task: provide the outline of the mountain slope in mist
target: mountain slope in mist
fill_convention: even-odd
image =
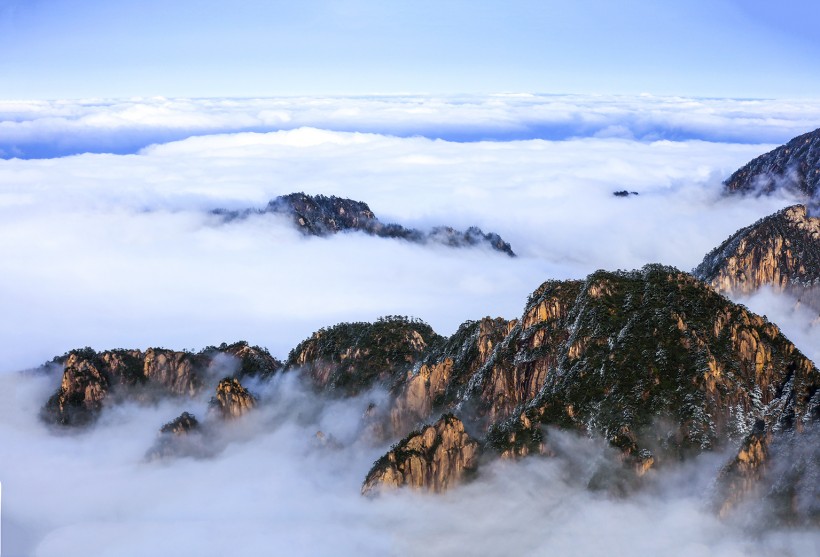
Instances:
[[[770,193],[778,189],[795,189],[811,199],[816,196],[820,182],[820,129],[793,138],[785,144],[754,159],[731,175],[724,183],[726,191],[730,193]]]

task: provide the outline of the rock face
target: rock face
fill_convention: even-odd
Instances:
[[[374,323],[342,323],[326,329],[319,330],[291,351],[285,366],[287,370],[298,369],[320,390],[341,395],[355,395],[377,384],[389,387],[395,379],[415,364],[431,346],[443,340],[426,323],[402,317],[394,316],[380,319]]]
[[[386,224],[381,222],[364,202],[332,196],[328,197],[322,195],[312,196],[300,192],[278,197],[270,201],[265,209],[260,210],[230,211],[220,209],[213,212],[229,220],[245,218],[253,215],[268,214],[276,214],[288,216],[303,234],[315,236],[325,236],[348,231],[359,231],[375,236],[400,239],[416,243],[436,243],[454,247],[486,246],[514,257],[511,246],[495,233],[485,233],[477,227],[470,227],[464,232],[446,226],[436,227],[427,232],[406,228],[397,224]]]
[[[239,365],[235,372],[236,377],[240,379],[251,377],[263,380],[269,379],[284,368],[284,364],[269,353],[267,349],[250,345],[243,340],[232,344],[223,343],[217,347],[208,347],[203,352],[212,356],[219,354],[229,355],[238,360]]]
[[[160,433],[176,435],[185,435],[195,430],[199,429],[200,425],[195,416],[187,412],[183,412],[180,416],[170,422],[165,424],[160,430]]]
[[[806,303],[820,310],[820,218],[808,216],[805,205],[795,205],[782,210],[738,231],[707,255],[701,264],[692,273],[722,292],[737,294],[750,294],[762,286],[769,286],[790,292]]]
[[[231,378],[224,378],[218,384],[215,395],[211,400],[209,404],[210,409],[223,419],[234,419],[243,415],[255,407],[257,403],[256,398],[246,389],[241,384],[237,379]]]
[[[786,144],[756,158],[734,173],[723,183],[728,193],[761,193],[766,194],[781,188],[789,188],[797,190],[809,198],[814,198],[817,193],[820,182],[820,129],[795,137]]]
[[[463,422],[451,415],[445,415],[434,424],[412,433],[400,442],[374,464],[363,485],[362,493],[367,494],[380,489],[408,486],[437,492],[441,492],[461,482],[476,469],[481,446],[465,432]]]
[[[199,353],[150,348],[144,352],[137,350],[114,350],[97,352],[89,348],[72,351],[54,361],[64,366],[63,378],[59,389],[47,402],[41,412],[42,418],[48,423],[69,426],[87,425],[95,419],[105,404],[114,403],[123,398],[150,401],[164,396],[191,397],[202,392],[211,366],[215,365],[218,357],[227,358],[239,375],[258,375],[266,378],[282,368],[282,364],[268,354],[266,350],[240,342],[230,345],[224,344],[220,347],[209,347]]]
[[[421,361],[398,380],[394,387],[394,397],[391,402],[390,421],[394,435],[402,435],[435,413],[452,411],[457,404],[465,398],[470,382],[478,372],[488,365],[498,365],[496,361],[489,363],[490,356],[497,353],[496,349],[508,336],[517,323],[499,318],[493,319],[487,317],[479,321],[469,321],[463,324],[453,336],[430,350]]]

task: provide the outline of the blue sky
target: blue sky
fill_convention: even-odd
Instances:
[[[392,2],[355,0],[247,1],[240,3],[215,0],[136,1],[118,0],[0,0],[0,99],[154,96],[263,96],[319,94],[532,92],[683,95],[733,97],[816,97],[820,87],[820,41],[811,25],[820,20],[820,7],[814,1],[783,0],[777,3],[754,0],[591,1],[513,0],[494,2],[476,0]]]

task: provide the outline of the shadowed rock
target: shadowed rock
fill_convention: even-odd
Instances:
[[[285,215],[291,219],[296,227],[305,235],[326,236],[342,232],[357,231],[380,237],[400,239],[416,243],[436,243],[458,248],[477,246],[486,246],[514,257],[513,249],[496,233],[484,233],[479,227],[471,227],[464,231],[460,231],[447,226],[436,227],[427,232],[403,227],[397,224],[386,224],[381,222],[364,202],[333,196],[328,197],[321,195],[311,196],[300,192],[278,197],[270,201],[265,209],[249,209],[242,211],[231,211],[219,209],[212,212],[229,221],[246,218],[254,215],[271,214]]]
[[[794,138],[784,145],[754,159],[738,170],[723,183],[727,193],[743,193],[768,194],[780,189],[794,190],[813,200],[817,195],[820,182],[820,128]]]
[[[287,370],[298,369],[318,390],[341,395],[355,395],[377,385],[388,387],[419,360],[430,346],[441,341],[441,337],[434,332],[430,326],[421,321],[397,316],[391,316],[380,319],[373,323],[343,323],[317,331],[291,351],[286,364]]]

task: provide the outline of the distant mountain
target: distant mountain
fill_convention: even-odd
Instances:
[[[750,294],[762,286],[770,286],[790,292],[809,305],[820,311],[820,218],[808,216],[806,206],[796,205],[784,209],[736,232],[706,256],[701,264],[693,270],[693,274],[722,292],[738,294]]]
[[[487,319],[466,322],[450,337],[443,337],[419,320],[391,316],[372,323],[344,323],[318,331],[293,349],[284,365],[244,343],[210,349],[199,354],[165,353],[162,369],[157,368],[157,351],[73,352],[56,362],[64,365],[62,386],[45,406],[44,417],[52,422],[81,425],[64,406],[86,417],[117,401],[116,394],[141,393],[128,387],[112,387],[122,377],[146,378],[164,388],[164,396],[189,396],[204,389],[214,374],[200,372],[226,359],[237,370],[248,368],[259,378],[293,372],[318,393],[334,397],[367,396],[375,386],[384,394],[374,396],[362,419],[362,432],[375,442],[399,439],[375,464],[363,480],[363,494],[404,486],[440,492],[482,474],[482,465],[492,459],[561,454],[561,444],[553,441],[552,427],[604,440],[616,458],[606,463],[593,464],[588,487],[621,491],[637,488],[648,470],[669,465],[706,451],[740,447],[719,477],[716,508],[725,514],[751,500],[762,490],[778,501],[779,520],[820,522],[820,508],[796,504],[816,494],[812,465],[797,469],[780,466],[796,454],[810,464],[813,457],[801,450],[813,441],[820,415],[820,371],[781,333],[777,326],[726,299],[698,279],[669,267],[651,265],[634,272],[597,272],[582,280],[545,282],[530,295],[519,320]],[[165,426],[150,456],[207,455],[207,431],[190,416],[183,415]],[[244,413],[264,403],[231,377],[221,380],[211,403],[213,419],[241,418]],[[111,361],[122,352],[132,355],[127,375]],[[100,375],[107,383],[88,379]]]
[[[810,199],[814,198],[818,193],[818,185],[820,185],[820,128],[794,138],[784,145],[756,158],[731,175],[723,184],[729,193],[770,193],[778,189],[793,189],[800,192]]]
[[[254,215],[275,214],[288,216],[303,234],[315,236],[327,236],[341,232],[356,231],[380,237],[399,239],[416,243],[435,243],[453,247],[486,246],[514,257],[513,249],[496,233],[484,233],[479,227],[471,227],[464,231],[460,231],[447,226],[435,227],[428,231],[406,228],[397,224],[388,224],[381,222],[364,202],[332,196],[328,197],[321,195],[312,196],[301,193],[293,193],[272,199],[264,209],[249,209],[241,211],[231,211],[223,209],[218,209],[212,212],[228,220],[243,219]]]

